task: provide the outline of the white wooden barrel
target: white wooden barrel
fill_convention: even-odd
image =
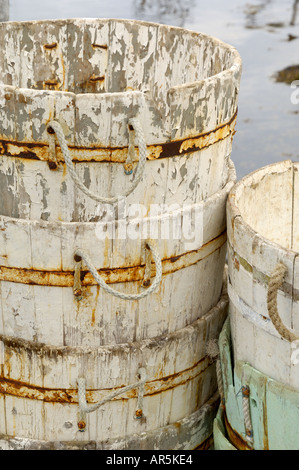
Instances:
[[[250,174],[237,183],[228,197],[227,210],[230,315],[232,328],[232,338],[235,360],[247,362],[257,370],[277,381],[299,391],[299,276],[299,229],[298,218],[299,212],[298,195],[299,189],[298,164],[287,160],[267,166]]]
[[[3,365],[1,369],[0,392],[0,445],[1,449],[14,448],[58,448],[141,449],[193,449],[203,444],[212,435],[212,424],[219,402],[215,394],[217,390],[215,363],[210,360],[206,353],[206,342],[217,339],[227,315],[228,301],[225,282],[223,292],[218,304],[202,317],[184,328],[173,333],[142,341],[117,345],[109,345],[91,349],[84,347],[56,347],[12,337],[1,335]],[[78,391],[79,379],[85,383],[85,392],[83,396],[87,401],[87,407],[106,399],[97,410],[83,413],[81,405],[82,391]],[[118,396],[110,394],[115,392],[122,392]],[[132,390],[123,388],[132,385]],[[143,390],[139,387],[142,379]]]
[[[230,155],[236,117],[241,67],[240,56],[234,48],[210,36],[175,27],[136,21],[108,19],[79,19],[72,20],[40,21],[15,23],[11,22],[0,25],[0,42],[4,51],[0,59],[0,195],[2,214],[21,218],[51,221],[82,222],[99,220],[98,201],[88,197],[74,182],[66,165],[61,142],[51,132],[53,121],[61,127],[75,170],[85,187],[94,194],[105,198],[120,197],[128,192],[136,182],[136,187],[127,199],[129,203],[141,203],[147,208],[154,203],[197,203],[221,189],[227,161]],[[124,173],[130,169],[126,164],[129,155],[135,168],[138,158],[139,137],[135,134],[135,141],[129,139],[135,132],[128,128],[132,118],[139,122],[146,146],[146,161],[140,181],[134,168],[133,175]],[[136,148],[132,155],[128,148]]]
[[[173,236],[172,227],[174,220],[180,228],[184,224],[189,212],[185,208],[149,219],[150,230],[157,228],[157,239],[149,232],[150,238],[155,243],[157,256],[161,261],[160,268],[161,281],[155,285],[159,269],[152,259],[146,284],[151,281],[150,286],[143,287],[146,272],[145,241],[142,231],[134,232],[147,218],[142,218],[134,224],[134,219],[125,220],[126,233],[124,239],[117,236],[124,227],[118,226],[112,238],[99,238],[99,224],[94,222],[51,222],[21,219],[5,216],[0,217],[0,293],[2,305],[0,321],[0,333],[6,335],[56,346],[77,346],[96,347],[100,345],[124,343],[131,341],[138,341],[181,329],[209,311],[218,301],[221,291],[226,252],[226,220],[225,207],[228,194],[236,180],[234,165],[230,163],[229,176],[222,190],[200,203],[191,206],[190,226],[195,235],[190,243],[182,230],[177,239]],[[78,248],[88,255],[97,273],[92,274],[84,259],[80,271],[74,257]],[[170,225],[170,232],[163,238],[163,227]],[[134,298],[119,298],[115,293],[130,295]],[[102,278],[106,283],[105,287],[98,285]],[[106,286],[113,288],[115,292],[107,292]],[[136,232],[138,237],[132,237]]]

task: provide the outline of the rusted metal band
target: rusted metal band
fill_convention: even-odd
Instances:
[[[78,389],[56,389],[40,387],[14,380],[1,376],[0,379],[0,394],[53,403],[78,404]],[[152,396],[172,389],[185,384],[191,380],[195,379],[203,373],[207,369],[212,366],[208,357],[204,357],[192,367],[169,376],[147,382],[144,388],[144,396]],[[122,387],[93,390],[86,390],[86,399],[89,404],[96,403],[105,398],[106,396]],[[138,387],[121,395],[110,401],[121,400],[126,400],[137,397],[138,391]]]
[[[73,287],[74,283],[74,272],[66,271],[50,271],[0,266],[0,281],[6,281],[18,283],[45,286],[68,287]],[[226,231],[204,245],[198,250],[187,252],[175,257],[162,260],[162,275],[170,274],[199,262],[219,249],[226,243],[227,236]],[[98,271],[105,282],[109,284],[127,282],[142,281],[144,277],[144,273],[145,265],[128,267],[118,268],[106,268]],[[81,286],[88,286],[97,284],[92,275],[87,271],[81,270]],[[154,265],[152,268],[152,275],[154,275]]]
[[[213,434],[211,434],[208,438],[204,440],[201,444],[194,449],[192,450],[210,450],[212,446],[214,441],[213,436]]]
[[[225,426],[228,436],[230,442],[235,446],[237,450],[253,450],[248,444],[231,426],[226,415],[225,410],[223,414]]]
[[[234,135],[237,116],[237,110],[232,118],[227,122],[208,132],[189,138],[147,146],[147,160],[153,160],[178,156],[183,156],[189,153],[204,149],[216,143]],[[107,147],[79,147],[72,145],[68,145],[71,158],[73,162],[95,162],[126,163],[128,152],[128,147],[109,148]],[[0,142],[0,155],[45,161],[53,164],[53,159],[49,151],[49,143],[27,142],[20,142],[1,139]],[[56,156],[57,162],[63,162],[64,158],[59,145],[56,148]]]

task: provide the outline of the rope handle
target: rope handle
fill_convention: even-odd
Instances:
[[[78,426],[80,430],[85,430],[86,425],[85,414],[90,413],[95,411],[103,405],[117,397],[125,393],[134,389],[138,389],[137,403],[136,405],[135,418],[140,420],[143,416],[143,404],[144,392],[145,384],[147,379],[146,372],[144,368],[140,368],[137,375],[139,379],[138,381],[130,385],[123,387],[118,390],[109,394],[107,397],[96,403],[88,405],[86,398],[86,379],[82,377],[78,378],[78,391],[79,413],[79,417]]]
[[[221,365],[219,345],[218,343],[218,339],[212,339],[207,342],[205,350],[206,354],[212,362],[216,362],[216,377],[219,395],[220,397],[220,406],[224,408],[225,404],[225,399],[224,386],[223,382]]]
[[[285,265],[281,263],[278,263],[271,275],[269,282],[268,290],[267,295],[267,304],[269,316],[278,333],[285,339],[290,342],[294,341],[299,340],[299,337],[287,328],[282,321],[279,315],[277,305],[277,293],[283,282],[287,269]]]
[[[253,445],[253,430],[250,411],[250,389],[248,386],[244,385],[241,389],[242,393],[242,405],[244,421],[245,429],[245,435],[246,439],[249,444]]]
[[[129,125],[129,134],[130,140],[128,150],[128,157],[125,166],[125,173],[130,175],[133,171],[133,160],[132,153],[134,149],[134,143],[132,139],[132,130],[137,138],[137,142],[139,150],[139,159],[135,174],[134,180],[131,185],[123,195],[109,198],[97,195],[88,189],[80,178],[75,170],[70,154],[63,130],[59,122],[51,120],[48,126],[49,138],[49,148],[51,161],[54,165],[53,168],[58,165],[53,156],[53,132],[56,134],[67,168],[72,179],[76,185],[80,188],[83,193],[92,199],[100,203],[104,203],[113,204],[118,202],[119,198],[123,198],[129,196],[137,186],[143,176],[147,153],[147,149],[142,128],[139,122],[136,118],[131,118],[128,123]]]
[[[82,293],[80,276],[80,272],[82,265],[82,259],[97,283],[108,293],[116,297],[126,300],[140,300],[153,292],[158,286],[162,279],[162,263],[158,252],[152,241],[147,241],[145,245],[146,249],[153,257],[156,268],[156,275],[151,285],[141,293],[137,294],[127,294],[119,292],[108,285],[101,277],[92,263],[88,255],[80,249],[76,249],[74,258],[76,262],[74,280],[74,287],[73,285],[74,294],[78,297],[79,301]],[[151,256],[146,255],[146,264],[143,285],[148,286],[150,282],[151,264]]]

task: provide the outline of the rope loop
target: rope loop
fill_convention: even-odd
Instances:
[[[142,127],[136,118],[131,118],[128,122],[129,126],[131,126],[135,132],[136,137],[139,150],[139,160],[136,169],[133,182],[123,195],[120,195],[109,198],[98,195],[88,189],[80,178],[75,170],[70,154],[63,130],[59,122],[51,120],[48,126],[48,131],[51,131],[49,139],[50,139],[50,150],[53,154],[53,134],[53,130],[56,135],[69,173],[72,179],[77,186],[86,195],[92,199],[100,203],[104,203],[113,204],[118,202],[119,198],[124,198],[130,195],[138,185],[143,175],[144,171],[147,153],[147,149]],[[132,144],[129,145],[130,151],[130,158],[131,160]],[[54,159],[52,155],[50,159]],[[131,171],[126,173],[131,174]]]
[[[245,385],[246,386],[242,386],[242,404],[244,421],[245,429],[245,436],[248,443],[252,445],[253,443],[253,431],[251,419],[250,408],[250,391],[249,387]]]
[[[156,290],[162,279],[162,263],[158,252],[152,241],[147,241],[145,245],[147,250],[150,251],[154,260],[156,268],[156,274],[154,279],[150,286],[142,292],[138,294],[127,294],[119,292],[108,285],[102,278],[92,263],[88,255],[80,249],[75,250],[75,260],[76,262],[75,271],[74,294],[76,295],[75,291],[79,291],[79,295],[81,295],[81,290],[78,284],[80,278],[77,267],[79,263],[83,260],[86,266],[98,284],[108,293],[124,300],[139,300],[147,296]],[[150,275],[151,257],[146,256],[146,263],[145,270],[144,285],[148,285],[150,281]],[[80,263],[79,269],[82,267]]]
[[[299,340],[299,337],[287,328],[282,321],[278,312],[277,303],[277,295],[278,289],[282,286],[285,274],[286,274],[287,270],[286,266],[282,263],[278,263],[271,275],[269,282],[268,290],[267,295],[267,304],[269,316],[278,333],[285,339],[290,342],[294,341]]]
[[[125,393],[138,388],[138,393],[136,410],[135,417],[139,420],[143,414],[142,409],[143,405],[144,387],[147,380],[146,372],[144,368],[140,368],[138,371],[139,380],[133,384],[123,387],[116,391],[109,394],[107,397],[96,403],[88,405],[86,398],[86,380],[82,377],[78,378],[78,393],[79,409],[81,417],[86,413],[90,413],[95,411],[103,405],[117,397]]]
[[[206,347],[206,353],[209,358],[212,362],[216,361],[216,375],[218,390],[220,398],[221,406],[224,407],[225,399],[224,387],[222,375],[222,370],[221,366],[220,353],[219,348],[218,339],[212,339],[207,342]]]

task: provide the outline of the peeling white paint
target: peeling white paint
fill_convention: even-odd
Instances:
[[[292,363],[292,343],[282,338],[279,333],[273,334],[275,328],[270,319],[267,304],[267,296],[269,279],[278,263],[283,263],[287,269],[282,289],[278,290],[277,299],[278,311],[284,325],[295,334],[299,334],[299,323],[298,310],[299,306],[298,257],[299,240],[297,223],[299,211],[297,192],[298,188],[298,176],[299,164],[287,160],[264,167],[243,178],[230,193],[227,206],[228,252],[229,275],[232,288],[232,301],[230,305],[230,313],[235,359],[242,361],[246,361],[259,371],[280,382],[299,390],[299,372],[298,365]],[[235,300],[237,295],[240,300],[240,304]],[[248,307],[239,308],[243,304]]]
[[[64,128],[68,144],[77,147],[82,156],[93,148],[105,153],[105,159],[109,161],[109,148],[128,147],[128,118],[135,116],[139,119],[143,128],[147,145],[159,144],[161,148],[164,144],[180,139],[192,138],[211,131],[231,120],[236,113],[242,61],[235,49],[211,37],[178,28],[140,22],[120,20],[59,20],[48,23],[43,21],[0,24],[0,39],[6,46],[0,62],[0,139],[21,143],[44,143],[46,155],[49,138],[46,127],[51,118],[58,120]],[[222,175],[231,151],[232,133],[222,141],[200,150],[195,148],[185,157],[174,154],[170,157],[147,162],[144,177],[129,201],[141,202],[147,206],[156,201],[168,203],[173,199],[195,203],[221,189]],[[46,162],[33,162],[45,176],[47,189],[45,194],[51,207],[50,220],[90,221],[97,206],[74,187],[65,171],[64,165],[60,165],[53,178]],[[123,164],[77,164],[76,169],[80,175],[88,167],[93,170],[90,189],[108,197],[120,194],[130,183],[132,177],[125,176]],[[23,186],[22,178],[27,178],[27,191],[29,199],[33,197],[29,182],[35,175],[29,159],[24,170],[25,174],[17,176]],[[172,179],[171,174],[187,164],[184,180]],[[203,172],[211,158],[214,175]],[[18,156],[11,157],[3,151],[3,160],[18,160]],[[190,182],[196,173],[198,177],[194,188],[190,189]],[[66,186],[67,200],[62,195],[64,182]],[[171,181],[177,186],[167,189]],[[99,77],[99,81],[89,81],[93,77]],[[231,69],[234,64],[238,73]]]
[[[78,405],[19,396],[16,390],[0,394],[0,435],[41,441],[103,442],[156,431],[194,415],[207,403],[216,390],[215,366],[206,358],[205,345],[209,339],[217,337],[227,312],[226,293],[221,297],[226,249],[225,203],[236,177],[230,163],[241,71],[241,59],[234,48],[206,35],[168,26],[128,20],[77,19],[0,24],[0,42],[4,45],[0,60],[0,187],[1,191],[0,270],[0,333],[6,337],[4,374],[6,381],[22,381],[21,393],[40,387],[35,393],[43,393],[44,389],[76,389],[78,376],[86,377],[89,394],[98,399],[109,389],[135,382],[137,369],[142,365],[147,369],[148,383],[155,391],[144,396],[145,420],[133,420],[137,399],[114,400],[96,414],[90,414],[86,433],[79,433],[77,425]],[[125,202],[143,204],[147,211],[153,203],[203,205],[202,245],[188,253],[181,240],[158,240],[156,244],[164,265],[162,282],[156,293],[139,301],[126,302],[110,296],[92,282],[84,284],[82,299],[77,301],[73,293],[74,251],[78,247],[87,251],[96,267],[115,284],[121,270],[142,271],[145,263],[144,240],[96,239],[97,205],[77,189],[64,166],[60,148],[56,146],[57,170],[49,169],[50,141],[47,124],[55,118],[62,126],[79,175],[90,189],[107,197],[124,193],[134,177],[125,175],[123,166],[128,146],[128,120],[137,116],[143,128],[149,154],[142,181]],[[128,282],[120,279],[116,287],[128,294],[141,290],[142,275]],[[189,432],[180,436],[182,448],[202,443]],[[198,421],[201,430],[200,439],[210,437],[211,421]],[[157,384],[166,386],[170,376],[172,387],[156,390]],[[14,349],[7,336],[21,344]],[[39,281],[29,280],[30,275],[39,277]],[[67,284],[59,285],[60,280],[68,278]],[[39,349],[38,341],[48,346]]]

